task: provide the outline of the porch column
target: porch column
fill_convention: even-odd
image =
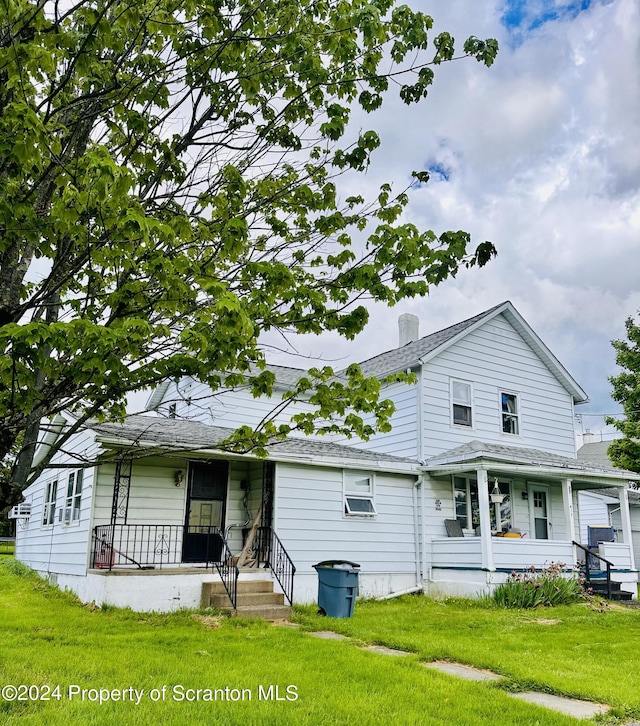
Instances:
[[[634,556],[632,535],[627,485],[617,487],[619,494],[621,518],[624,542],[629,546],[631,562],[631,570],[636,568]]]
[[[488,472],[484,469],[477,469],[476,474],[477,479],[480,522],[482,568],[491,571],[495,570],[493,558],[492,542],[489,505]]]
[[[562,479],[562,493],[565,523],[568,539],[570,541],[576,540],[572,490],[572,479]]]

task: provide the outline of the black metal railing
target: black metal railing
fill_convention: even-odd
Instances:
[[[257,530],[253,548],[259,565],[264,563],[264,567],[269,567],[272,571],[290,605],[293,599],[293,582],[296,569],[292,561],[272,527],[261,527]]]
[[[234,608],[237,602],[237,586],[239,574],[238,564],[218,527],[187,527],[180,525],[139,524],[113,524],[94,527],[91,558],[91,568],[111,570],[115,567],[145,569],[189,563],[212,564],[217,571]],[[252,548],[256,565],[271,569],[290,605],[293,599],[293,582],[296,569],[280,540],[271,527],[259,527],[256,532]]]
[[[591,569],[590,562],[591,557],[597,558],[597,559],[606,564],[606,578],[607,598],[611,600],[612,589],[611,568],[614,564],[591,549],[580,544],[572,540],[572,544],[585,552],[584,570],[585,582],[586,586],[590,586],[592,581],[591,574]]]
[[[237,604],[237,586],[239,575],[239,569],[235,559],[225,539],[222,539],[222,554],[221,561],[214,563],[222,582],[231,602],[233,608],[235,609]]]
[[[192,554],[188,561],[203,563],[207,566],[220,558],[220,542],[222,538],[218,527],[186,527],[182,525],[144,524],[113,524],[94,527],[91,563],[92,568],[111,570],[115,567],[135,567],[145,569],[185,563],[185,536],[195,537],[198,544],[198,552]]]

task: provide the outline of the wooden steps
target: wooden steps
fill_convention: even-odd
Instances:
[[[606,580],[592,578],[589,583],[585,583],[587,590],[591,590],[593,594],[603,598],[608,598]],[[611,592],[610,599],[618,601],[630,601],[632,598],[632,594],[621,589],[620,583],[612,580],[611,585]]]
[[[237,586],[237,607],[234,609],[222,582],[211,582],[203,583],[201,605],[204,609],[210,607],[223,611],[228,612],[235,617],[258,618],[266,620],[273,620],[288,619],[291,612],[291,607],[285,603],[283,593],[274,593],[273,582],[265,580],[239,580]]]

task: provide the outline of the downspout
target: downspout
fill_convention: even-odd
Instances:
[[[421,553],[420,530],[418,503],[418,490],[420,487],[421,493],[421,499],[423,494],[422,490],[422,486],[424,475],[421,474],[416,477],[416,480],[412,489],[413,501],[414,536],[416,588],[422,590],[422,562]]]

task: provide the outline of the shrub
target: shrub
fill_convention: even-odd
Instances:
[[[492,596],[493,601],[499,606],[509,608],[534,608],[540,606],[550,606],[573,603],[585,596],[581,581],[576,574],[569,577],[564,576],[565,565],[560,563],[553,563],[538,573],[533,565],[526,573],[511,572],[506,582],[497,586]]]

